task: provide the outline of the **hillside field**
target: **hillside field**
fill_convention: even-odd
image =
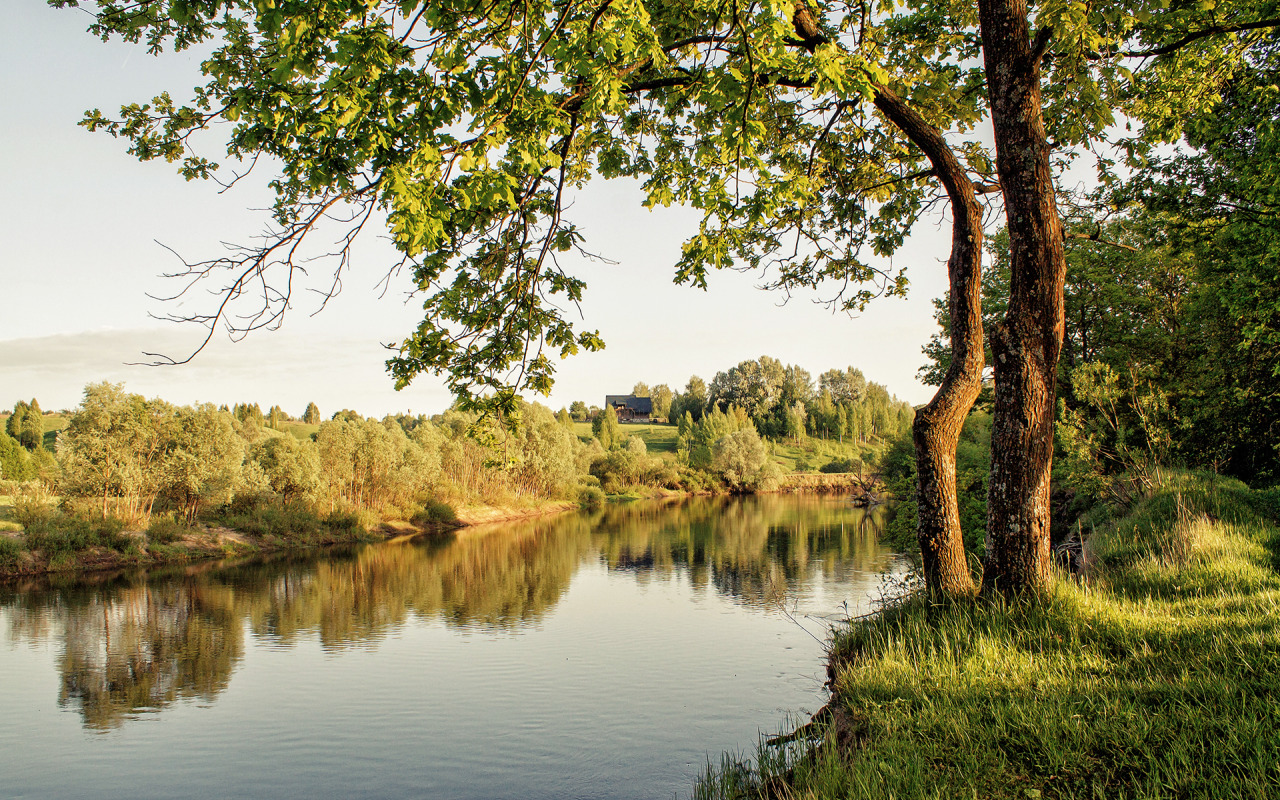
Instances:
[[[870,465],[878,459],[884,448],[883,444],[862,444],[820,439],[810,437],[797,444],[791,441],[769,441],[771,457],[786,472],[817,472],[823,466],[835,460],[848,460],[856,458]],[[636,436],[643,440],[649,453],[677,453],[677,426],[673,424],[655,423],[619,423],[624,436]],[[573,428],[576,435],[584,442],[590,441],[592,434],[591,422],[575,422]]]

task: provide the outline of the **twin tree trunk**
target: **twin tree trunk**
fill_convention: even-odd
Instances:
[[[1052,456],[1057,364],[1062,346],[1065,260],[1041,105],[1040,64],[1051,32],[1046,30],[1032,43],[1026,0],[978,0],[979,18],[1000,179],[1011,245],[1012,274],[1007,314],[991,333],[996,385],[983,590],[1011,595],[1038,591],[1047,585],[1049,573],[1049,484]],[[956,448],[964,420],[981,389],[983,332],[980,309],[981,213],[971,181],[938,130],[886,87],[876,86],[875,105],[925,154],[949,195],[953,217],[952,251],[949,263],[952,362],[935,397],[918,414],[912,431],[917,453],[919,522],[918,535],[927,588],[934,595],[966,596],[974,591],[963,548],[956,492]],[[825,40],[806,7],[797,1],[793,22],[805,48]]]
[[[1042,31],[1032,43],[1026,0],[979,0],[979,18],[997,156],[997,168],[1003,191],[1011,250],[1011,281],[1007,315],[990,333],[995,372],[995,397],[983,591],[1018,594],[1043,590],[1049,578],[1049,487],[1052,458],[1057,365],[1062,345],[1065,260],[1041,105],[1040,65],[1051,31]]]
[[[1040,65],[1051,31],[1044,30],[1033,44],[1025,0],[979,0],[979,12],[989,99],[1011,248],[1012,273],[1007,313],[990,335],[995,365],[995,392],[983,591],[1010,595],[1041,591],[1049,582],[1050,492],[1057,368],[1062,345],[1065,259],[1041,104]],[[926,584],[931,593],[954,596],[971,594],[974,588],[964,556],[956,493],[956,447],[964,420],[981,388],[983,333],[980,310],[981,214],[972,183],[939,132],[886,88],[877,87],[876,106],[925,153],[948,192],[953,214],[952,254],[949,262],[952,362],[937,394],[918,414],[912,431],[917,453],[919,522],[918,535]]]
[[[983,236],[981,211],[973,184],[939,130],[887,87],[875,84],[874,105],[925,154],[948,194],[953,216],[952,252],[948,263],[952,362],[934,399],[916,414],[913,430],[917,465],[918,537],[926,586],[932,595],[969,596],[976,592],[963,547],[956,487],[956,449],[963,424],[981,389],[984,352],[980,300],[981,255]],[[796,0],[792,21],[799,39],[797,43],[810,51],[827,40],[803,0]]]
[[[952,248],[948,264],[952,360],[937,394],[917,413],[913,427],[917,466],[918,539],[927,590],[933,595],[968,596],[975,591],[965,555],[959,517],[956,478],[956,450],[962,426],[981,389],[984,353],[980,298],[981,255],[983,238],[981,209],[977,201],[975,189],[958,159],[937,130],[886,87],[876,86],[875,105],[926,155],[948,194],[952,211]]]

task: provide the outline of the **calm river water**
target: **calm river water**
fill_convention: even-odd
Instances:
[[[699,499],[672,506],[639,504],[298,557],[193,567],[72,584],[0,588],[0,798],[206,798],[654,798],[687,797],[709,758],[752,751],[761,733],[773,733],[824,703],[821,639],[830,619],[862,611],[900,561],[876,542],[879,519],[836,499],[781,497]]]

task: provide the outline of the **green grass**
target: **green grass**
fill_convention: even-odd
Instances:
[[[772,456],[785,472],[817,472],[824,465],[834,460],[860,459],[867,464],[868,470],[878,460],[883,447],[871,444],[860,444],[850,441],[827,440],[815,438],[806,438],[798,446],[790,440],[786,440],[774,442]]]
[[[309,424],[302,422],[285,422],[281,424],[281,432],[287,433],[300,440],[309,440],[319,430],[319,424]]]
[[[879,457],[884,446],[808,438],[799,447],[789,441],[773,442],[773,458],[785,472],[809,471],[816,472],[822,466],[833,460],[855,458],[861,458],[870,467]],[[650,453],[677,453],[678,429],[676,425],[652,423],[624,423],[620,425],[623,436],[637,436],[642,439]],[[590,422],[576,422],[573,431],[584,443],[592,438],[592,431]]]
[[[638,436],[645,444],[649,453],[670,453],[674,455],[677,451],[677,437],[678,429],[676,425],[653,423],[621,423],[620,426],[623,436]],[[575,434],[583,441],[589,441],[593,436],[590,422],[575,422],[573,429]]]
[[[42,443],[45,448],[51,452],[56,451],[56,440],[58,432],[66,428],[70,418],[61,414],[51,413],[42,415],[44,430]]]
[[[14,498],[10,495],[0,495],[0,532],[17,532],[22,530],[22,525],[13,519],[14,502]]]
[[[912,598],[838,634],[832,662],[837,666],[833,701],[856,719],[865,743],[840,755],[828,744],[816,760],[766,747],[764,771],[787,774],[795,797],[830,798],[1034,798],[1271,798],[1280,793],[1280,490],[1252,491],[1235,482],[1184,475],[1121,518],[1099,528],[1090,542],[1093,575],[1084,587],[1064,577],[1040,603],[983,601],[940,606]],[[745,797],[757,792],[763,780],[755,768],[728,761],[698,788],[700,797]]]
[[[301,503],[285,504],[274,502],[245,502],[211,515],[211,519],[237,532],[262,538],[272,546],[291,547],[307,547],[323,543],[351,540],[365,535],[365,527],[357,514],[336,512],[323,516],[311,507]]]

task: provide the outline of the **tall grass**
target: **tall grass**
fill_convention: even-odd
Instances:
[[[346,540],[364,534],[373,518],[370,514],[368,520],[359,513],[337,510],[321,516],[311,504],[270,502],[234,504],[213,515],[211,519],[238,532],[258,537],[271,544],[292,547],[305,547],[337,540]]]
[[[1280,796],[1280,579],[1280,491],[1254,492],[1236,482],[1182,474],[1129,513],[1099,528],[1085,545],[1089,576],[1082,584],[1064,576],[1040,602],[982,601],[935,606],[916,596],[840,632],[832,646],[833,704],[865,723],[867,744],[842,750],[829,744],[811,755],[771,756],[745,780],[714,769],[699,791],[706,797],[775,796],[825,798],[991,797],[1270,798]],[[787,779],[782,794],[768,786],[772,775]]]
[[[6,569],[11,568],[18,563],[26,549],[22,541],[15,537],[10,536],[0,532],[0,569]]]
[[[124,553],[136,549],[135,538],[124,532],[125,524],[120,520],[111,516],[104,520],[62,515],[43,518],[26,526],[24,536],[26,546],[31,550],[41,552],[52,563],[66,561],[78,553],[96,548]]]

